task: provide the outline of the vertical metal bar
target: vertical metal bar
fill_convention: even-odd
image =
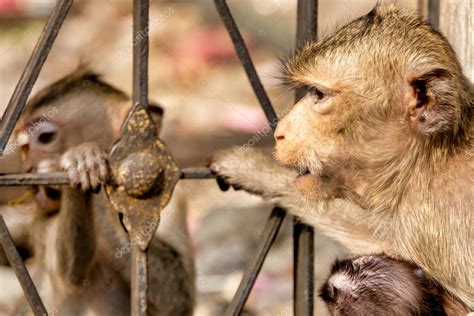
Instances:
[[[17,250],[13,240],[9,232],[2,215],[0,213],[0,241],[3,246],[5,252],[8,260],[18,279],[28,302],[35,315],[41,315],[39,316],[47,315],[47,311],[27,270]]]
[[[312,227],[298,222],[297,218],[294,218],[293,236],[294,252],[294,299],[293,303],[294,309],[294,315],[313,315],[314,301],[314,231]]]
[[[285,217],[285,211],[280,208],[274,208],[262,231],[258,245],[252,258],[246,268],[242,279],[236,293],[233,298],[225,313],[226,316],[235,316],[240,315],[248,298],[249,294],[263,265],[265,259],[280,229],[282,223],[281,219]]]
[[[314,301],[314,232],[313,228],[299,222],[297,218],[294,218],[294,233],[293,233],[294,247],[294,315],[313,315]],[[297,10],[297,36],[296,43],[298,47],[306,42],[317,39],[317,30],[318,0],[299,0]],[[300,89],[295,92],[295,98],[297,102],[306,92]]]
[[[134,104],[138,103],[144,106],[148,106],[148,72],[149,30],[149,0],[134,0],[133,27],[133,100]]]
[[[227,29],[232,41],[237,54],[250,82],[256,96],[269,122],[272,129],[274,130],[278,121],[278,117],[264,88],[259,78],[249,53],[242,36],[237,27],[234,19],[225,0],[215,0],[215,3],[217,10],[221,17]]]
[[[133,25],[133,99],[134,105],[148,106],[148,63],[149,41],[149,0],[134,0]],[[137,245],[133,245],[131,256],[132,263],[131,268],[131,314],[134,316],[143,316],[147,315],[148,262],[147,250],[143,251]]]
[[[439,29],[439,24],[440,4],[440,0],[428,0],[428,19],[430,23],[435,29]]]
[[[36,81],[53,44],[62,25],[74,0],[59,0],[54,8],[44,28],[28,62],[18,82],[0,123],[0,155],[6,146],[16,123],[20,116],[24,108],[29,95]]]
[[[132,278],[131,283],[131,314],[135,316],[136,315],[144,316],[147,315],[147,299],[148,279],[148,275],[147,266],[148,262],[147,251],[142,251],[137,244],[132,245],[131,258],[131,274]]]

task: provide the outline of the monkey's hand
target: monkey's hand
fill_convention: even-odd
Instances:
[[[97,193],[100,189],[100,184],[106,183],[108,176],[108,165],[105,153],[94,143],[85,143],[75,147],[71,148],[62,155],[60,162],[61,168],[66,171],[72,187],[86,191],[92,190]]]
[[[236,189],[242,189],[250,193],[259,195],[268,200],[276,199],[290,190],[295,191],[294,183],[297,173],[280,165],[272,158],[271,154],[260,149],[236,147],[231,149],[220,151],[214,156],[210,167],[212,172],[217,175],[218,182],[222,189],[226,189],[225,184],[231,185]]]

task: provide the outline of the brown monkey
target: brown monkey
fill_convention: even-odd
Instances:
[[[327,305],[332,315],[338,316],[349,315],[353,316],[362,315],[436,315],[441,316],[447,314],[443,306],[443,297],[445,293],[425,275],[423,271],[415,265],[408,262],[391,258],[385,255],[367,255],[350,259],[338,260],[332,267],[330,276],[321,288],[320,296]],[[451,315],[458,315],[456,312]]]
[[[370,13],[340,28],[332,36],[303,46],[285,66],[284,77],[291,86],[306,88],[308,92],[279,124],[275,133],[277,159],[281,164],[296,169],[301,177],[332,175],[341,178],[340,182],[360,196],[366,207],[362,208],[345,199],[331,199],[325,202],[309,203],[294,186],[296,172],[276,166],[270,159],[252,151],[222,153],[216,157],[213,169],[230,183],[273,200],[339,241],[355,254],[364,254],[382,251],[415,264],[469,308],[474,310],[474,255],[473,246],[474,202],[472,146],[474,93],[473,86],[463,74],[454,52],[445,38],[415,14],[396,9],[393,5],[375,7]]]
[[[42,90],[29,104],[18,133],[28,139],[22,148],[24,166],[27,171],[51,171],[66,170],[72,186],[39,188],[36,195],[38,210],[32,226],[37,265],[34,278],[46,306],[62,315],[85,314],[112,315],[128,315],[130,311],[130,250],[131,242],[118,216],[114,211],[103,193],[93,194],[108,177],[108,166],[104,151],[117,136],[121,122],[131,105],[129,98],[123,93],[100,80],[97,75],[86,71],[79,71]],[[186,225],[184,208],[179,205],[170,205],[164,212],[157,233],[149,247],[148,313],[152,315],[192,315],[194,303],[194,267],[189,237]],[[156,107],[150,107],[159,129],[161,125],[162,110]],[[19,312],[28,310],[21,306]]]

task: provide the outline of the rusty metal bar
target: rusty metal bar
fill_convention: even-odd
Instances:
[[[313,315],[314,303],[314,229],[310,226],[298,222],[298,219],[294,218],[293,234],[294,256],[294,268],[293,272],[294,284],[294,299],[293,301],[294,315]]]
[[[279,208],[274,208],[269,218],[266,223],[254,256],[247,266],[238,289],[232,301],[226,311],[226,315],[238,315],[242,312],[243,308],[263,264],[267,254],[275,239],[278,233],[285,216],[285,211]],[[259,78],[245,43],[225,0],[215,0],[216,8],[224,23],[232,40],[236,52],[250,82],[254,92],[270,124],[273,131],[278,123],[278,117],[264,88]]]
[[[42,185],[65,185],[69,183],[66,173],[62,172],[56,172],[54,173],[33,173],[11,174],[0,175],[0,186],[19,186]],[[181,179],[209,179],[214,178],[214,175],[210,172],[209,168],[186,168],[181,170]]]
[[[222,19],[232,40],[236,52],[245,71],[257,98],[273,130],[275,129],[278,121],[278,117],[264,88],[259,78],[243,38],[238,28],[237,27],[234,19],[225,0],[214,0],[218,12]]]
[[[428,0],[428,19],[430,23],[435,29],[439,29],[439,24],[440,4],[440,0]]]
[[[147,300],[148,278],[148,258],[147,251],[142,251],[138,245],[134,244],[131,251],[131,290],[132,288],[131,295],[131,315],[147,315]]]
[[[301,223],[297,218],[293,219],[294,269],[294,294],[293,307],[294,315],[313,315],[314,303],[314,228]],[[317,34],[318,0],[298,0],[297,13],[297,26],[296,43],[297,47],[302,46],[306,41],[316,40]],[[301,89],[298,89],[295,94],[295,100],[296,102],[307,92]]]
[[[149,42],[149,0],[134,0],[133,5],[133,91],[132,96],[134,105],[138,104],[147,107],[148,105],[148,64]],[[131,316],[147,316],[147,311],[148,268],[148,255],[147,250],[142,250],[135,244],[132,249],[131,260],[132,260],[131,271]]]
[[[53,44],[62,25],[74,0],[61,0],[58,1],[51,14],[41,34],[29,60],[17,84],[0,123],[0,154],[2,153],[11,135],[15,125],[21,114],[24,108],[29,95],[36,81]]]
[[[134,0],[133,23],[133,91],[132,96],[134,104],[138,103],[144,106],[148,106],[148,63],[149,41],[149,0]]]
[[[17,277],[18,280],[22,288],[26,298],[31,308],[35,315],[40,316],[46,315],[48,314],[35,286],[28,271],[25,266],[17,250],[11,235],[9,232],[2,215],[0,213],[0,241],[6,254],[8,260]]]
[[[282,208],[274,208],[262,231],[258,245],[256,250],[245,270],[243,277],[235,295],[232,300],[225,313],[226,316],[235,316],[240,315],[248,298],[249,294],[263,265],[265,259],[280,229],[281,225],[286,213]]]

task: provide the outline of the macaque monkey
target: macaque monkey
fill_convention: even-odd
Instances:
[[[392,315],[422,315],[426,316],[459,315],[463,312],[455,309],[444,301],[445,294],[443,290],[428,278],[420,268],[406,261],[397,260],[384,255],[367,255],[350,259],[338,260],[333,266],[329,277],[322,287],[319,295],[327,305],[331,314],[335,316]]]
[[[463,73],[453,50],[445,38],[417,15],[397,9],[394,5],[377,5],[371,12],[338,29],[332,36],[305,45],[284,65],[283,75],[285,82],[294,87],[305,88],[307,93],[279,123],[274,135],[276,141],[275,156],[280,165],[257,150],[234,150],[218,154],[210,168],[228,183],[273,201],[342,244],[353,256],[384,252],[392,257],[414,263],[439,285],[466,306],[466,312],[474,309],[474,209],[473,130],[474,88]],[[313,187],[322,187],[321,176],[331,179],[360,196],[363,206],[340,194],[340,189],[323,201],[311,201],[312,194],[321,199],[318,193],[301,187],[308,181]]]
[[[30,172],[48,172],[64,170],[70,179],[71,186],[48,186],[38,188],[36,192],[37,212],[32,224],[32,229],[36,266],[33,278],[47,309],[54,309],[60,315],[130,315],[130,254],[131,242],[119,216],[113,209],[100,186],[108,180],[109,172],[105,151],[118,136],[119,128],[131,105],[131,100],[122,92],[101,81],[97,75],[84,70],[79,70],[46,88],[29,102],[16,136],[23,139],[23,167]],[[153,315],[192,315],[195,292],[192,250],[185,219],[185,207],[176,203],[164,209],[157,233],[149,246],[148,273],[148,314]],[[157,106],[150,106],[150,111],[160,129],[162,121],[162,109]],[[28,313],[28,308],[24,305],[19,307],[18,313]]]

